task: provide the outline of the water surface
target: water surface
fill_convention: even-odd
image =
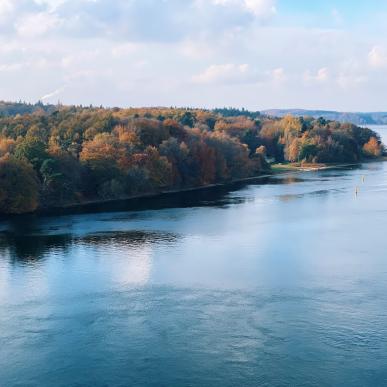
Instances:
[[[21,217],[0,223],[0,386],[114,386],[143,385],[238,386],[242,385],[369,386],[387,385],[387,163],[369,163],[360,167],[315,172],[289,173],[249,184],[196,193],[189,193],[129,204],[101,213],[38,217]]]

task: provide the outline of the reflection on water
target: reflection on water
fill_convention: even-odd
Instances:
[[[11,262],[18,261],[31,264],[42,259],[45,254],[56,251],[57,252],[66,253],[66,247],[70,244],[72,239],[70,235],[59,235],[51,236],[47,235],[35,236],[23,236],[4,233],[0,238],[0,255],[10,257]]]
[[[343,191],[342,189],[334,189],[328,190],[324,189],[326,190],[318,190],[305,193],[294,194],[290,194],[278,195],[278,198],[282,201],[288,201],[298,199],[300,199],[306,196],[319,196],[334,195],[340,193],[344,192]]]
[[[385,236],[387,225],[387,163],[370,163],[357,168],[295,173],[254,180],[245,184],[129,202],[115,203],[91,213],[19,217],[0,222],[0,386],[30,385],[34,386],[207,385],[231,386],[248,385],[369,386],[386,385],[387,379],[387,242]]]
[[[51,255],[67,254],[72,245],[78,245],[86,247],[90,246],[94,247],[103,246],[108,246],[114,249],[119,248],[117,247],[130,249],[143,247],[150,244],[161,243],[172,243],[176,241],[178,236],[172,233],[154,232],[130,231],[126,232],[111,232],[91,234],[75,237],[71,234],[57,235],[17,235],[6,233],[0,234],[0,255],[10,257],[11,262],[18,261],[22,263],[26,263],[31,264]]]

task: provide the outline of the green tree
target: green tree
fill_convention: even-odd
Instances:
[[[38,138],[34,137],[26,137],[16,146],[15,153],[16,158],[20,159],[24,159],[30,162],[37,171],[39,170],[43,162],[48,156],[46,149],[46,144]]]
[[[185,112],[182,116],[179,121],[182,125],[191,127],[192,128],[194,126],[195,122],[195,118],[191,112]]]

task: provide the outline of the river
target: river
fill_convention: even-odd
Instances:
[[[255,386],[260,385],[283,386],[374,386],[387,384],[387,162],[366,163],[361,167],[309,172],[294,172],[228,188],[219,188],[124,204],[102,212],[55,216],[24,216],[0,223],[0,386],[124,386],[133,385],[166,386]],[[379,131],[387,141],[387,129],[379,126]]]

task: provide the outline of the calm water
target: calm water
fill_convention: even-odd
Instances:
[[[0,386],[116,386],[139,385],[176,386],[252,386],[262,385],[285,386],[378,386],[387,384],[387,163],[370,163],[360,168],[288,174],[233,188],[171,196],[158,200],[139,202],[104,213],[20,218],[0,223]],[[355,196],[355,186],[361,191]]]

